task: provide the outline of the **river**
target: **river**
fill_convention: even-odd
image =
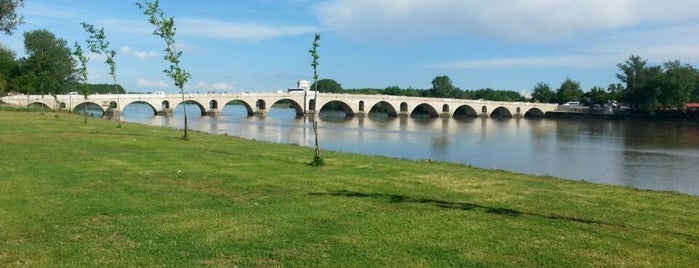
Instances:
[[[498,169],[606,184],[699,195],[699,123],[669,122],[543,119],[439,118],[400,118],[383,116],[346,118],[328,111],[319,117],[319,137],[321,149],[420,160],[446,161],[490,169]],[[197,106],[187,106],[190,129],[216,134],[226,134],[251,139],[313,147],[314,138],[308,117],[297,118],[293,109],[272,107],[267,116],[248,116],[241,105],[226,105],[219,117],[200,116]],[[182,128],[182,106],[178,106],[173,116],[153,116],[150,106],[136,103],[125,107],[121,120],[149,125]]]

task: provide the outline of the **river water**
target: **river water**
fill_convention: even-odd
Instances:
[[[699,123],[669,122],[542,119],[440,118],[401,118],[382,116],[346,118],[324,111],[319,118],[319,137],[321,149],[419,160],[426,159],[459,163],[490,169],[498,169],[600,183],[699,195]],[[267,116],[248,116],[241,105],[226,105],[219,117],[201,116],[197,106],[187,106],[190,129],[216,134],[227,134],[250,139],[314,147],[314,138],[308,117],[297,118],[293,109],[272,107]],[[126,107],[122,115],[122,120],[150,125],[183,128],[181,105],[177,107],[173,116],[154,116],[150,106],[135,103]]]

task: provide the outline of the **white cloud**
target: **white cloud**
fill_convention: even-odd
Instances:
[[[160,56],[160,54],[156,52],[152,51],[148,51],[146,52],[133,49],[127,46],[125,46],[121,48],[121,52],[127,55],[131,55],[136,57],[140,59],[144,59],[154,57]]]
[[[233,83],[219,82],[210,84],[205,82],[200,81],[196,84],[195,88],[197,89],[204,90],[213,90],[217,91],[226,90],[231,90],[235,88],[235,86]]]
[[[495,0],[483,1],[477,0],[334,0],[319,4],[315,8],[319,18],[324,27],[355,39],[370,41],[375,38],[417,38],[428,39],[432,37],[476,34],[509,40],[544,41],[573,36],[585,32],[641,26],[645,23],[674,23],[697,19],[699,8],[699,1],[669,0],[664,1],[644,0],[533,0],[529,1]]]
[[[162,81],[150,81],[148,80],[143,78],[139,78],[137,81],[137,85],[140,87],[153,88],[165,88],[169,87],[169,84],[167,82],[160,80]]]
[[[476,69],[499,68],[539,68],[562,67],[594,68],[597,67],[607,67],[615,64],[615,61],[606,56],[545,56],[541,57],[526,57],[504,58],[498,58],[478,60],[469,60],[430,64],[423,66],[428,68],[447,69]]]
[[[286,25],[276,26],[265,25],[251,22],[245,23],[240,23],[228,22],[206,19],[198,19],[184,18],[177,21],[179,33],[184,35],[220,39],[254,41],[258,41],[268,39],[272,39],[284,36],[305,34],[314,32],[315,28],[308,26],[290,26]]]

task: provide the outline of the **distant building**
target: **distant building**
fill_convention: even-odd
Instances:
[[[307,80],[299,80],[297,83],[297,87],[295,88],[289,88],[288,91],[290,93],[298,92],[299,93],[303,93],[309,91],[310,91],[311,82]]]

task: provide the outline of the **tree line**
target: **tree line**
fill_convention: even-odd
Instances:
[[[343,89],[340,83],[332,79],[322,79],[317,81],[319,92],[334,93],[363,94],[375,94],[420,97],[470,99],[480,99],[498,101],[525,101],[528,99],[518,92],[510,90],[499,90],[488,88],[473,90],[463,90],[454,85],[453,82],[449,76],[444,75],[435,77],[432,81],[432,87],[428,89],[402,88],[398,86],[390,86],[382,89],[376,88]],[[315,82],[310,88],[315,88]]]
[[[340,83],[332,79],[324,79],[317,81],[318,92],[339,93],[370,94],[397,95],[402,96],[471,99],[479,99],[495,101],[524,101],[563,104],[569,102],[578,102],[585,105],[605,104],[619,102],[627,105],[633,109],[641,111],[651,112],[657,109],[684,109],[687,103],[699,102],[699,70],[688,64],[683,64],[678,60],[665,62],[661,65],[648,65],[647,61],[636,55],[632,55],[624,63],[616,64],[620,71],[616,75],[620,82],[610,84],[605,88],[594,86],[586,92],[582,88],[579,82],[569,78],[565,79],[558,88],[552,88],[549,84],[542,82],[536,84],[533,88],[529,98],[518,92],[510,90],[497,90],[490,88],[474,90],[463,90],[453,84],[452,80],[446,75],[435,77],[432,81],[432,87],[427,89],[403,88],[396,86],[390,86],[382,89],[378,88],[343,89]],[[314,82],[312,89],[316,86]]]

